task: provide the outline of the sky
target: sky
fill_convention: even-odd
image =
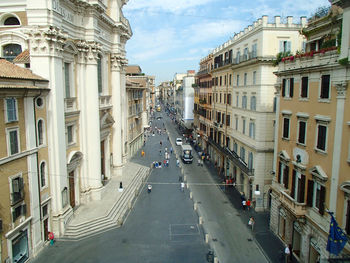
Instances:
[[[157,85],[164,81],[172,80],[175,73],[184,73],[192,69],[198,71],[200,59],[208,55],[213,49],[229,40],[234,34],[238,33],[264,15],[268,15],[271,20],[277,15],[281,16],[281,20],[285,20],[287,16],[294,16],[295,22],[299,22],[300,16],[310,17],[318,7],[330,5],[328,0],[130,0],[123,8],[124,16],[129,20],[133,34],[126,44],[127,58],[130,64],[139,64],[144,74],[155,76]]]

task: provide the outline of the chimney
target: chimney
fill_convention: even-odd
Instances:
[[[287,16],[287,25],[290,26],[292,25],[293,21],[293,17],[291,16]]]
[[[304,26],[305,28],[307,21],[305,16],[301,16],[300,19],[300,24],[303,28]]]

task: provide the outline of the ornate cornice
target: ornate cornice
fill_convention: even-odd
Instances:
[[[77,40],[75,43],[80,54],[79,55],[82,59],[84,58],[88,60],[93,61],[97,60],[97,57],[98,55],[101,51],[101,44],[97,42],[93,41]]]

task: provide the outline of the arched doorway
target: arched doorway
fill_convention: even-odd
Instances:
[[[83,156],[81,152],[80,152],[75,151],[70,153],[68,160],[69,162],[67,166],[68,180],[69,190],[70,204],[72,208],[76,208],[75,207],[77,203],[77,198],[79,194],[79,189],[77,189],[77,185],[76,183],[78,178],[77,177],[78,170],[81,164],[81,161]]]

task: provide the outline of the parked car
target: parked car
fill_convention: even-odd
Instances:
[[[182,139],[180,138],[176,138],[176,145],[179,145],[177,146],[182,145]]]

